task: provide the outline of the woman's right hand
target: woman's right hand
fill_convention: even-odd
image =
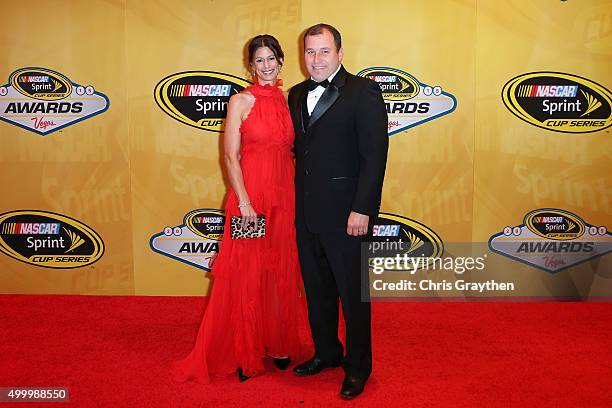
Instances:
[[[242,220],[242,229],[245,230],[247,229],[247,225],[254,229],[256,226],[257,218],[257,214],[251,204],[244,206],[239,208],[242,217],[241,222]]]

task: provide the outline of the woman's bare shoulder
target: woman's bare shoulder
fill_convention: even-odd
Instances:
[[[243,104],[248,105],[254,101],[255,100],[255,96],[251,93],[245,90],[241,92],[233,95],[229,98],[230,103],[237,104]]]
[[[244,114],[250,110],[254,103],[255,99],[254,95],[247,91],[242,91],[242,92],[232,95],[229,100],[229,108],[239,111],[241,115],[239,116],[244,116]]]

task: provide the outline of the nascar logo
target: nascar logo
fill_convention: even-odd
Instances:
[[[612,236],[605,226],[596,226],[588,224],[575,214],[565,210],[548,208],[534,210],[525,215],[523,224],[514,227],[508,226],[501,232],[492,236],[489,240],[489,246],[492,251],[504,256],[551,273],[555,273],[575,266],[587,261],[604,255],[612,251]]]
[[[517,95],[524,97],[576,97],[578,90],[578,86],[548,85],[521,85],[517,90]]]
[[[76,268],[89,265],[100,259],[104,252],[104,243],[99,235],[90,227],[79,221],[64,215],[45,211],[33,210],[19,210],[0,214],[0,252],[20,261],[36,266],[50,268]]]
[[[151,249],[155,252],[171,258],[205,270],[210,271],[211,261],[219,251],[220,244],[224,231],[225,218],[223,210],[213,209],[197,209],[185,215],[183,225],[164,228],[163,232],[153,235],[150,240]]]
[[[529,230],[541,237],[556,240],[571,240],[580,237],[585,231],[585,224],[579,217],[569,212],[560,210],[543,210],[539,209],[527,214],[525,218],[525,224]]]
[[[503,102],[513,115],[530,124],[543,129],[559,132],[570,133],[588,133],[605,129],[612,125],[612,93],[601,85],[586,78],[566,73],[547,72],[535,72],[523,74],[513,78],[505,84],[502,90],[502,98]]]
[[[106,95],[96,91],[92,85],[83,86],[72,82],[65,76],[49,69],[29,67],[20,69],[12,73],[9,78],[9,83],[0,87],[0,120],[4,121],[41,135],[46,135],[106,111],[109,105],[109,101]]]
[[[203,130],[215,132],[223,132],[228,103],[230,96],[240,92],[251,83],[239,77],[228,74],[210,71],[187,71],[169,75],[160,81],[156,86],[154,90],[155,101],[162,111],[174,119],[186,125]]]
[[[439,86],[431,86],[420,82],[413,76],[399,69],[384,67],[371,67],[361,71],[356,75],[368,78],[376,82],[381,89],[388,116],[388,134],[392,135],[450,113],[455,110],[457,103],[454,96],[446,92]]]
[[[544,217],[540,216],[538,217],[533,217],[533,223],[562,223],[564,218],[562,217]]]
[[[169,89],[169,95],[176,97],[182,96],[186,97],[193,96],[230,96],[231,92],[231,85],[198,85],[189,84],[185,85],[172,85]]]
[[[42,234],[57,235],[60,231],[60,223],[4,223],[2,226],[2,234],[22,235],[27,234],[33,234],[31,235]]]
[[[391,255],[395,256],[395,249],[399,246],[396,244],[402,244],[405,249],[405,253],[412,257],[420,257],[425,260],[419,268],[423,268],[427,266],[432,262],[434,258],[440,258],[444,252],[444,243],[437,233],[427,226],[415,220],[411,219],[395,214],[381,212],[373,221],[373,232],[369,246],[369,250],[378,257]],[[370,257],[368,262],[371,267],[374,257]],[[384,250],[390,247],[390,250]]]
[[[396,224],[394,225],[374,225],[372,229],[372,235],[375,236],[392,236],[394,237],[399,236],[400,232],[400,225]]]

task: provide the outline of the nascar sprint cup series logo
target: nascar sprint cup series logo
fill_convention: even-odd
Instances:
[[[387,213],[380,213],[372,224],[372,237],[368,238],[371,242],[368,244],[369,250],[369,256],[394,256],[401,253],[416,259],[422,260],[422,262],[418,262],[419,269],[426,268],[430,262],[435,258],[440,258],[444,251],[444,245],[440,237],[430,228],[416,221],[399,215]],[[369,258],[370,267],[373,259]]]
[[[18,126],[41,135],[45,135],[99,114],[107,110],[109,106],[109,101],[106,95],[96,91],[92,85],[81,85],[72,82],[65,76],[51,69],[30,67],[19,69],[10,75],[8,84],[0,86],[0,119],[11,124]]]
[[[216,209],[198,209],[186,214],[182,225],[174,227],[167,227],[160,233],[153,235],[150,240],[151,249],[158,253],[205,270],[210,271],[211,261],[219,251],[220,242],[223,236],[225,220],[224,211]]]
[[[528,123],[541,128],[558,132],[573,133],[585,133],[598,131],[608,128],[612,123],[611,109],[612,105],[612,95],[609,90],[597,83],[585,78],[571,74],[555,72],[534,72],[517,76],[506,83],[502,91],[502,98],[505,105],[515,116]]]
[[[227,107],[230,96],[240,92],[251,83],[238,77],[227,74],[209,71],[189,71],[173,74],[163,79],[156,85],[154,92],[155,101],[165,113],[182,123],[199,129],[216,132],[222,132],[227,112]]]
[[[612,236],[605,226],[590,225],[573,213],[558,209],[538,209],[526,214],[523,224],[516,226],[507,226],[504,231],[491,237],[489,241],[489,246],[492,251],[546,271],[550,273],[555,273],[606,254],[612,251]]]
[[[388,134],[392,135],[418,125],[450,113],[456,109],[457,102],[454,96],[446,92],[439,86],[432,86],[419,82],[416,78],[405,72],[395,68],[379,67],[372,67],[360,71],[357,75],[374,80],[380,86],[388,115]]]
[[[32,265],[51,268],[76,268],[92,264],[102,257],[104,250],[104,244],[100,236],[91,228],[79,221],[64,215],[43,211],[20,210],[6,213],[0,215],[0,251],[15,259]]]

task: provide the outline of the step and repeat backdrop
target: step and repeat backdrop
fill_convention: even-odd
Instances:
[[[32,1],[27,3],[5,2],[0,30],[0,181],[0,293],[199,295],[208,293],[210,262],[218,251],[224,223],[223,203],[228,184],[222,168],[222,133],[228,98],[251,84],[245,61],[245,46],[250,37],[266,32],[279,38],[286,55],[282,75],[285,88],[304,80],[300,35],[306,27],[322,21],[336,26],[343,35],[344,65],[351,72],[378,82],[388,110],[390,147],[381,214],[374,221],[368,261],[371,281],[367,283],[373,299],[423,298],[604,299],[612,294],[612,0],[444,0],[399,2],[248,0],[222,1],[140,1],[136,0]]]

